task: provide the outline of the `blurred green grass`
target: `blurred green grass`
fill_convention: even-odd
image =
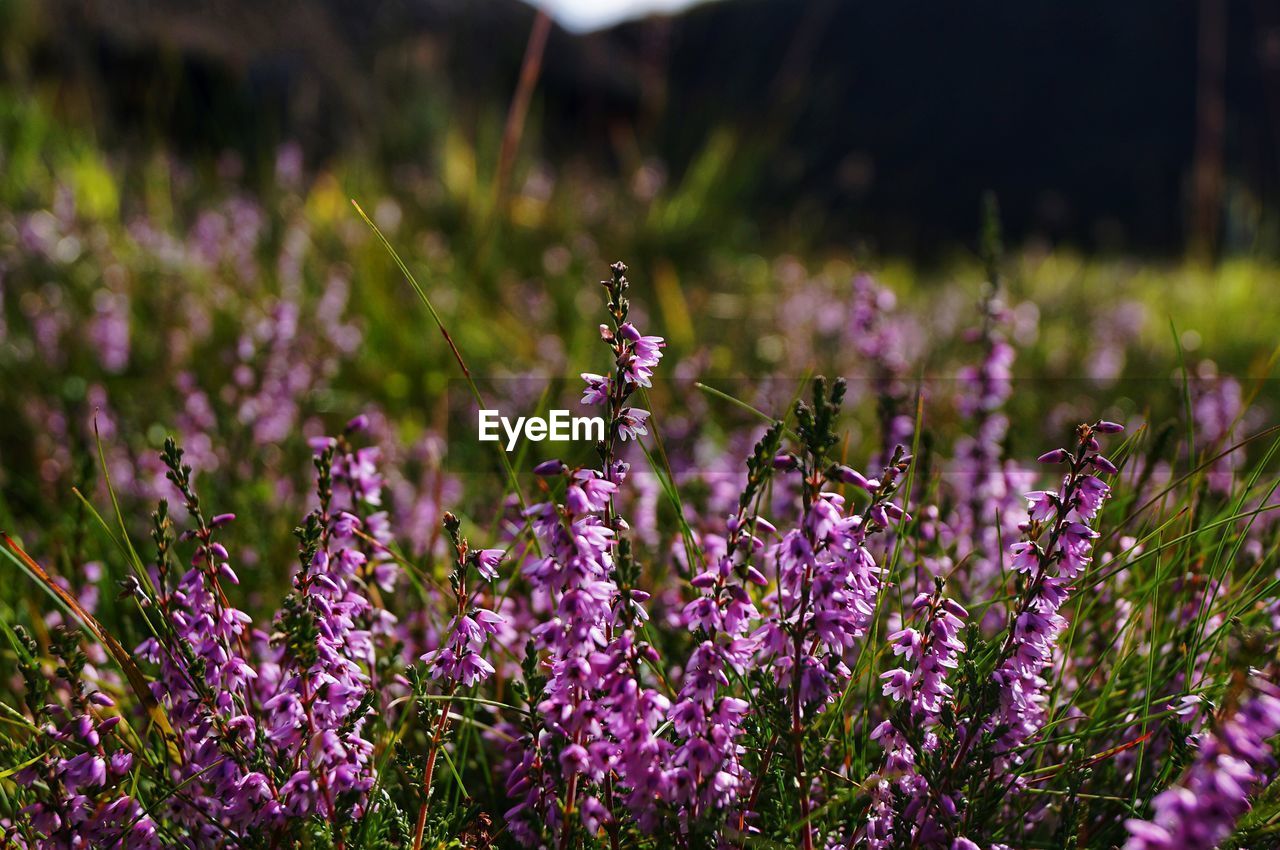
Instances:
[[[670,363],[691,363],[692,377],[729,384],[776,376],[792,381],[849,367],[849,356],[789,303],[800,292],[839,300],[853,274],[867,270],[898,296],[898,312],[920,318],[928,350],[921,377],[946,380],[977,355],[961,332],[973,324],[985,274],[977,252],[959,246],[942,263],[868,254],[846,246],[815,244],[803,221],[763,234],[737,202],[768,154],[726,131],[716,134],[681,179],[646,187],[655,164],[638,157],[614,176],[554,161],[554,151],[521,150],[507,197],[497,197],[498,112],[471,127],[426,122],[415,161],[393,164],[359,151],[312,167],[300,181],[233,176],[273,174],[274,161],[228,168],[226,160],[181,160],[160,149],[104,150],[88,127],[62,116],[48,97],[24,88],[0,90],[0,199],[7,247],[3,306],[10,339],[0,351],[0,407],[15,412],[34,397],[82,415],[90,387],[101,384],[120,411],[121,440],[136,455],[158,449],[183,398],[173,389],[176,371],[190,369],[206,389],[227,383],[227,353],[269,302],[287,295],[282,257],[297,263],[301,301],[315,305],[334,272],[351,279],[347,315],[363,330],[360,348],[338,360],[337,373],[307,396],[305,414],[319,416],[331,430],[372,404],[385,413],[396,436],[407,445],[430,430],[445,431],[448,383],[460,376],[449,350],[383,248],[353,212],[351,198],[368,210],[422,283],[476,375],[494,379],[534,372],[564,377],[597,368],[600,352],[596,327],[603,303],[596,282],[615,258],[631,265],[636,309],[648,331],[668,337]],[[1003,267],[1008,300],[1038,311],[1034,341],[1019,346],[1009,452],[1016,457],[1035,452],[1061,408],[1093,403],[1165,423],[1180,414],[1173,326],[1189,364],[1212,361],[1219,373],[1239,376],[1263,403],[1274,405],[1273,360],[1280,334],[1280,313],[1267,307],[1280,270],[1272,263],[1242,257],[1209,266],[1170,260],[1091,256],[1028,244],[1010,252]],[[60,361],[14,343],[30,333],[22,299],[51,288],[86,317],[111,265],[123,268],[131,295],[132,351],[127,370],[105,375],[81,327],[72,328]],[[245,200],[262,215],[250,279],[231,264],[166,263],[129,235],[139,222],[172,240],[188,241],[203,212]],[[65,482],[41,483],[32,422],[8,416],[0,426],[5,494],[0,516],[10,528],[52,523],[75,509]],[[70,208],[81,250],[71,263],[51,263],[21,248],[17,222],[60,205]],[[273,471],[290,466],[305,481],[307,449],[300,437],[259,455],[225,418],[213,440]],[[214,499],[253,518],[279,507],[266,479],[249,475],[243,487],[211,481]],[[188,363],[171,362],[166,334],[188,321],[193,304],[210,324]],[[1100,349],[1118,349],[1123,364],[1110,386],[1088,380]],[[451,463],[501,475],[493,458],[464,445]],[[681,410],[687,402],[661,383],[652,394],[657,411]],[[959,423],[933,417],[926,425],[951,440]],[[863,409],[853,414],[870,430],[875,415]],[[872,450],[855,444],[851,458],[862,462]]]

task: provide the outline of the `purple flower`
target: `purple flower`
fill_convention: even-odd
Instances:
[[[890,466],[872,496],[873,500],[864,515],[844,513],[845,498],[833,492],[820,492],[812,502],[801,526],[786,533],[766,557],[778,565],[779,607],[753,635],[760,645],[760,660],[769,663],[780,685],[787,687],[794,678],[803,688],[803,712],[828,701],[835,683],[850,676],[844,657],[870,625],[880,584],[880,570],[865,545],[867,536],[888,523],[884,494],[891,494],[898,471]],[[793,648],[798,644],[808,648],[803,656],[797,657]],[[799,633],[802,637],[795,642],[786,635]]]
[[[635,439],[648,433],[645,424],[650,414],[646,410],[635,408],[625,408],[620,412],[617,422],[618,433],[622,440]]]
[[[1000,579],[1003,542],[1018,537],[1017,521],[1021,510],[1019,494],[1031,485],[1031,475],[1004,457],[1010,421],[1003,409],[1012,393],[1012,367],[1016,351],[1005,338],[1010,317],[994,285],[987,289],[980,305],[983,324],[971,332],[983,347],[980,363],[960,371],[957,407],[969,420],[965,435],[956,441],[953,473],[943,479],[955,507],[941,526],[945,541],[955,547],[954,558],[967,562],[967,569],[956,576],[968,598],[979,598],[986,594],[999,595],[994,586]],[[993,627],[1002,620],[1002,604],[989,605],[984,624]],[[947,571],[948,565],[940,562],[934,569],[939,573]]]
[[[294,595],[278,617],[277,627],[287,638],[272,647],[273,675],[260,684],[268,738],[297,769],[279,790],[280,804],[292,816],[335,816],[340,798],[351,801],[355,813],[363,812],[364,794],[373,786],[373,744],[365,736],[369,707],[364,698],[374,686],[370,676],[380,636],[387,637],[395,619],[375,609],[364,590],[368,579],[390,590],[397,575],[382,541],[390,539],[383,512],[368,509],[381,504],[382,480],[376,465],[378,452],[353,448],[344,438],[321,442],[318,456],[320,507],[309,519],[312,549],[304,543],[302,568],[294,578]],[[314,645],[296,649],[286,636],[299,620],[314,624]],[[326,472],[332,471],[332,486],[326,490]]]
[[[1258,679],[1249,695],[1235,712],[1202,738],[1194,761],[1178,784],[1156,796],[1152,804],[1154,812],[1151,820],[1130,819],[1125,822],[1130,836],[1124,850],[1212,850],[1230,836],[1239,818],[1251,809],[1249,796],[1274,773],[1275,763],[1267,741],[1280,732],[1280,691],[1270,682]]]
[[[618,327],[617,336],[624,341],[623,354],[619,363],[621,371],[628,381],[640,387],[650,387],[653,371],[662,357],[661,350],[666,344],[662,337],[642,335],[629,321]]]
[[[844,483],[853,485],[868,491],[874,490],[878,483],[868,479],[860,473],[844,465],[840,465],[837,469],[838,479]]]
[[[750,778],[741,760],[745,749],[739,744],[749,703],[726,694],[732,672],[742,677],[753,664],[757,641],[746,634],[759,615],[745,585],[766,580],[750,562],[752,556],[764,550],[765,544],[759,535],[776,535],[776,529],[769,522],[749,513],[753,493],[764,481],[759,478],[740,496],[737,510],[726,523],[728,537],[710,536],[702,544],[714,565],[691,580],[695,587],[709,592],[686,604],[681,619],[689,630],[705,632],[706,638],[697,643],[685,666],[683,685],[669,715],[678,740],[670,759],[671,769],[667,797],[669,803],[686,808],[686,821],[693,823],[713,817],[746,819],[744,798]],[[757,444],[753,467],[763,472],[771,453],[767,437]]]
[[[536,475],[543,476],[556,476],[561,475],[566,471],[566,467],[564,463],[557,459],[551,459],[542,462],[536,465],[533,470]]]
[[[506,553],[500,549],[485,549],[474,552],[474,560],[477,570],[484,579],[491,582],[496,580],[498,576],[498,566]]]
[[[482,579],[491,581],[497,577],[496,566],[505,553],[497,549],[478,550],[467,557],[465,541],[454,540],[460,554],[453,580],[455,613],[439,646],[421,657],[427,664],[432,677],[445,683],[450,694],[458,684],[470,688],[492,675],[496,669],[482,656],[490,637],[498,633],[505,621],[502,616],[477,605],[480,589],[467,582],[467,563],[473,564]],[[448,524],[451,515],[447,515],[446,526],[452,535],[457,532]]]
[[[1070,455],[1065,449],[1057,448],[1043,454],[1037,458],[1038,462],[1048,464],[1059,464],[1064,463],[1070,460]]]
[[[1075,453],[1064,453],[1071,466],[1058,491],[1028,493],[1028,537],[1011,545],[1012,569],[1025,577],[1024,589],[1014,614],[1014,625],[993,678],[1000,687],[999,709],[989,722],[989,727],[1004,729],[996,749],[1001,758],[1017,765],[1023,757],[1018,749],[1036,734],[1044,722],[1047,684],[1042,672],[1051,663],[1057,639],[1067,624],[1059,612],[1068,595],[1071,580],[1079,576],[1091,561],[1093,542],[1099,535],[1088,525],[1096,516],[1109,493],[1108,485],[1085,471],[1098,456],[1091,426],[1081,426]]]
[[[608,402],[610,394],[610,383],[607,377],[591,373],[582,373],[581,377],[586,385],[580,402],[586,405],[603,405]]]
[[[584,399],[608,404],[616,427],[605,444],[602,469],[559,470],[567,479],[563,504],[541,503],[527,509],[544,556],[527,562],[523,571],[548,607],[549,617],[533,629],[534,640],[547,655],[547,681],[537,706],[543,729],[524,736],[525,747],[558,746],[560,758],[531,761],[527,753],[513,772],[522,800],[507,815],[519,821],[512,831],[526,843],[533,843],[542,826],[561,829],[547,795],[547,778],[558,771],[565,796],[564,806],[593,830],[612,820],[612,813],[598,810],[599,795],[590,790],[614,775],[616,796],[622,799],[643,829],[656,826],[657,802],[666,795],[667,771],[663,766],[669,745],[655,735],[668,710],[667,699],[641,681],[640,670],[658,661],[654,649],[636,640],[631,625],[645,616],[640,604],[645,595],[615,583],[617,536],[626,526],[614,512],[614,498],[628,468],[615,456],[616,442],[644,434],[648,412],[623,406],[636,387],[651,385],[652,371],[661,358],[662,338],[642,335],[626,319],[624,265],[615,264],[613,281],[606,283],[615,327],[602,326],[602,337],[613,352],[615,373],[624,383],[619,387],[587,372]]]
[[[137,649],[140,656],[159,665],[159,677],[152,687],[157,698],[165,703],[171,724],[181,731],[178,742],[184,761],[174,770],[177,780],[189,785],[187,798],[195,803],[169,802],[176,820],[201,833],[207,831],[207,817],[217,816],[234,797],[234,791],[246,773],[248,756],[256,744],[258,727],[248,708],[259,672],[247,657],[249,616],[229,604],[220,581],[226,550],[213,539],[214,523],[205,521],[191,484],[192,468],[182,462],[183,451],[170,439],[163,453],[170,481],[176,486],[196,527],[192,533],[197,542],[190,568],[174,581],[165,563],[155,602],[172,631],[147,640]],[[244,829],[279,812],[275,801],[266,804],[251,818],[242,820]],[[215,518],[221,524],[230,521],[225,513]]]
[[[965,646],[958,636],[968,614],[961,605],[942,596],[940,581],[934,594],[918,594],[912,605],[920,627],[903,629],[888,638],[896,656],[901,656],[904,666],[882,673],[883,692],[895,701],[906,704],[911,729],[901,728],[895,719],[884,720],[872,733],[885,752],[885,761],[872,790],[871,814],[864,831],[868,846],[874,850],[917,843],[923,846],[936,846],[946,832],[927,802],[938,795],[918,768],[926,753],[938,747],[937,731],[945,703],[951,700],[952,690],[945,680],[948,671],[956,668]],[[894,835],[900,825],[908,827],[908,834]]]

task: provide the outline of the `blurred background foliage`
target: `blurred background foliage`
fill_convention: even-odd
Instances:
[[[978,232],[977,198],[988,189],[1001,197],[1010,237],[1095,252],[1179,256],[1193,236],[1217,253],[1276,256],[1280,174],[1280,13],[1269,3],[1217,0],[1000,4],[991,1],[973,7],[776,0],[724,0],[579,35],[550,27],[512,186],[538,166],[633,179],[648,164],[661,172],[638,180],[660,207],[644,217],[665,241],[677,232],[699,245],[698,222],[720,220],[719,239],[759,240],[761,230],[807,246],[833,244],[920,259],[946,257]],[[358,159],[394,184],[403,170],[427,172],[473,212],[490,199],[504,123],[537,12],[517,0],[317,0],[260,4],[239,0],[3,0],[4,78],[12,92],[50,104],[59,119],[90,129],[104,149],[140,153],[162,148],[192,159],[237,153],[251,186],[270,179],[275,149],[284,141],[301,142],[310,165],[326,167]]]
[[[825,303],[842,300],[854,273],[868,270],[896,296],[899,313],[922,317],[925,377],[944,380],[978,355],[965,340],[987,277],[977,254],[982,193],[999,197],[1008,250],[1002,271],[1010,305],[1024,304],[1013,413],[1038,427],[1010,433],[1014,455],[1040,446],[1039,425],[1070,419],[1056,400],[1066,394],[1158,420],[1178,414],[1178,356],[1194,371],[1240,376],[1250,398],[1272,399],[1276,287],[1280,18],[1270,4],[1222,0],[946,5],[727,0],[582,35],[567,32],[516,0],[323,0],[261,4],[238,0],[0,0],[0,268],[6,336],[0,354],[0,437],[3,524],[20,529],[66,517],[71,483],[94,479],[93,414],[108,409],[115,428],[103,441],[135,466],[172,431],[199,433],[190,405],[198,388],[215,410],[202,436],[225,454],[213,493],[265,522],[293,523],[308,473],[304,437],[373,406],[415,464],[430,433],[448,435],[444,401],[457,365],[386,253],[348,203],[361,202],[418,276],[477,374],[497,379],[531,372],[562,376],[598,366],[599,279],[613,259],[628,261],[644,326],[667,337],[688,378],[727,382],[849,371],[850,358],[821,326]],[[285,392],[298,409],[284,440],[247,436],[262,416],[228,378],[248,367],[245,394],[272,376],[271,346],[307,379]],[[95,330],[125,311],[125,362],[107,364]],[[927,416],[945,436],[961,425],[945,404]],[[291,498],[265,483],[286,468],[297,471]],[[690,399],[662,384],[653,406],[678,408]],[[493,457],[466,457],[453,468],[497,471]],[[297,330],[281,331],[280,304],[296,311]]]

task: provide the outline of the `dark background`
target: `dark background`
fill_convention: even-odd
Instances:
[[[1280,4],[1263,0],[1094,0],[966,3],[721,0],[673,17],[652,18],[581,36],[552,28],[527,131],[547,158],[610,172],[634,156],[655,157],[678,180],[720,130],[732,131],[739,201],[764,228],[802,220],[826,241],[862,240],[884,251],[926,257],[974,236],[984,189],[998,193],[1011,240],[1037,239],[1096,252],[1166,256],[1280,253],[1275,214],[1280,189]],[[431,104],[443,105],[446,121],[474,125],[485,112],[502,112],[511,98],[536,11],[514,0],[315,0],[305,3],[226,0],[0,0],[10,24],[3,74],[28,85],[53,87],[64,109],[87,111],[109,146],[162,144],[193,155],[238,149],[250,160],[288,138],[301,141],[313,162],[363,147],[389,163],[413,160]]]

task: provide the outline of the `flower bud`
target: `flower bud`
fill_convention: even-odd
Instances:
[[[853,485],[865,490],[872,489],[867,478],[858,472],[847,466],[841,465],[835,468],[835,474],[838,480],[844,483]]]
[[[540,462],[533,470],[536,475],[543,476],[549,476],[560,475],[565,471],[566,467],[564,463],[557,459],[553,459]]]

